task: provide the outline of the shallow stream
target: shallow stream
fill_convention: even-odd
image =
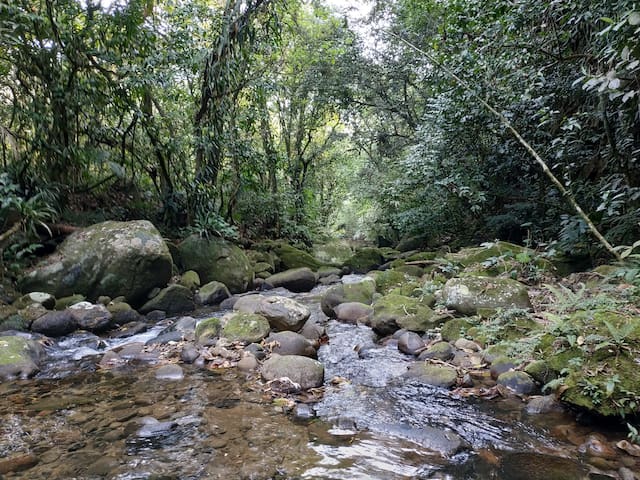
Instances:
[[[608,460],[599,459],[601,471],[578,446],[594,428],[577,425],[573,417],[563,412],[529,415],[518,397],[491,399],[462,398],[452,392],[400,378],[413,358],[399,352],[393,341],[381,346],[370,328],[324,320],[330,342],[320,347],[319,358],[325,366],[325,391],[319,403],[301,404],[292,414],[265,394],[257,374],[243,373],[234,368],[205,369],[183,364],[184,379],[158,379],[155,372],[164,361],[161,353],[138,356],[117,368],[100,368],[99,362],[106,350],[152,339],[175,319],[166,320],[152,330],[123,340],[100,339],[90,334],[74,334],[49,347],[48,366],[33,379],[0,384],[0,460],[1,478],[50,479],[329,479],[539,479],[624,478],[606,469]],[[318,292],[293,296],[319,315]],[[623,438],[623,433],[603,433],[611,441]]]

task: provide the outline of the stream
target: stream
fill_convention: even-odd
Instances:
[[[318,358],[325,366],[325,391],[318,403],[299,404],[292,413],[265,394],[257,373],[246,373],[233,368],[206,369],[183,364],[184,378],[157,377],[157,369],[165,362],[162,351],[133,354],[130,361],[112,368],[101,368],[100,361],[106,351],[149,342],[178,319],[167,318],[148,331],[125,339],[99,338],[91,334],[77,332],[47,347],[48,359],[45,367],[34,379],[0,383],[0,460],[0,478],[49,479],[349,479],[592,479],[621,478],[600,474],[579,450],[573,437],[583,437],[594,429],[576,424],[574,417],[564,412],[529,415],[518,397],[494,399],[461,398],[453,392],[402,378],[413,357],[403,354],[392,341],[381,345],[369,327],[344,324],[322,318],[330,341],[319,348]],[[315,317],[322,316],[318,302],[321,286],[308,294],[286,294],[307,305]],[[194,318],[209,318],[210,312],[194,312]],[[13,461],[13,469],[2,466]]]

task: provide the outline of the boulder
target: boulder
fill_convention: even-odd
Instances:
[[[304,390],[322,386],[324,379],[324,366],[316,360],[303,356],[289,355],[283,356],[274,354],[263,363],[261,370],[262,377],[267,381],[275,380],[286,377],[297,384]]]
[[[66,335],[76,330],[78,325],[75,318],[70,310],[65,310],[61,311],[55,311],[49,312],[34,321],[31,326],[31,331],[51,337],[57,337]]]
[[[448,341],[455,341],[460,338],[464,337],[469,329],[473,327],[473,325],[469,320],[462,318],[458,318],[447,321],[443,324],[441,328],[441,335],[443,340]]]
[[[304,267],[306,267],[314,271],[318,270],[322,264],[318,260],[308,253],[304,251],[287,244],[278,244],[272,249],[279,258],[282,270],[286,270]]]
[[[349,259],[345,263],[346,266],[350,268],[353,273],[364,274],[372,270],[374,270],[384,263],[384,258],[382,254],[378,249],[372,248],[364,248],[359,250]]]
[[[193,294],[190,289],[178,284],[173,284],[161,290],[156,296],[149,300],[139,309],[140,313],[145,314],[155,310],[160,310],[165,312],[169,315],[194,310],[195,306],[193,298]]]
[[[472,277],[453,278],[447,281],[442,292],[446,306],[466,315],[475,315],[479,309],[507,309],[511,308],[530,309],[531,305],[526,286],[515,280],[505,278],[479,277]]]
[[[289,330],[298,332],[310,316],[310,312],[308,308],[293,299],[279,296],[273,296],[265,297],[257,295],[251,295],[239,299],[234,306],[234,310],[249,313],[254,313],[262,316],[266,318],[273,329],[277,331]]]
[[[172,274],[172,259],[166,244],[157,229],[147,220],[127,222],[104,222],[73,233],[60,246],[56,252],[41,262],[32,270],[20,279],[19,286],[22,291],[29,292],[40,291],[49,293],[58,298],[80,293],[93,301],[102,295],[114,297],[124,295],[129,303],[140,305],[152,289],[166,285]]]
[[[38,363],[43,353],[43,348],[39,343],[21,336],[0,336],[0,381],[3,381],[16,378],[27,378],[33,375],[39,370]]]
[[[454,355],[454,350],[452,346],[446,341],[441,341],[443,342],[438,342],[432,345],[426,350],[419,354],[418,360],[424,360],[433,359],[443,361],[448,361],[452,359]]]
[[[334,310],[337,320],[348,323],[354,324],[359,321],[366,322],[369,320],[374,310],[370,305],[358,302],[347,302],[337,305]]]
[[[332,285],[324,294],[321,299],[321,306],[322,310],[327,316],[335,318],[336,315],[334,309],[338,305],[349,302],[357,302],[371,305],[375,292],[376,285],[374,280],[366,277],[363,281],[355,283]]]
[[[317,275],[305,266],[300,268],[291,269],[270,276],[266,279],[266,283],[270,286],[274,288],[282,287],[293,292],[307,292],[313,289],[317,282]]]
[[[274,353],[281,355],[298,355],[313,358],[317,358],[317,353],[313,343],[306,338],[301,334],[289,331],[283,331],[281,332],[275,332],[269,335],[266,339],[266,344],[272,344],[271,351]]]
[[[14,307],[21,309],[26,308],[33,304],[38,304],[49,310],[51,310],[55,307],[56,301],[55,297],[49,293],[41,292],[31,292],[21,297],[14,302]]]
[[[112,326],[113,317],[109,310],[104,305],[98,304],[95,305],[88,302],[81,302],[72,306],[68,309],[77,324],[78,328],[92,332],[100,333],[108,329]]]
[[[64,310],[69,307],[77,303],[85,301],[87,299],[84,295],[77,294],[57,299],[54,309],[60,311]]]
[[[200,278],[197,272],[193,270],[188,270],[181,275],[179,282],[179,284],[188,288],[193,291],[197,290],[201,286]]]
[[[222,322],[220,318],[213,317],[208,319],[203,320],[196,326],[195,333],[195,339],[197,343],[204,345],[213,344],[215,339],[220,336],[222,329]]]
[[[217,281],[225,284],[232,293],[240,293],[246,291],[253,279],[253,268],[244,251],[235,245],[221,238],[203,238],[195,234],[188,237],[178,245],[179,259],[180,266],[185,270],[193,270],[197,272],[202,283]]]
[[[440,387],[449,388],[455,385],[457,381],[457,372],[455,368],[447,366],[419,362],[411,365],[405,375],[406,378],[416,379],[421,382],[427,384]]]
[[[320,261],[327,264],[343,265],[353,254],[353,250],[347,242],[338,240],[319,245],[314,245],[313,252],[314,257]]]
[[[402,328],[412,331],[422,333],[438,325],[441,318],[430,308],[418,298],[393,294],[389,294],[376,301],[373,306],[374,312],[369,323],[373,330],[380,335],[389,335]]]
[[[226,286],[222,282],[213,281],[202,286],[195,296],[195,300],[198,304],[207,305],[216,305],[220,303],[231,296],[231,294]]]
[[[525,372],[511,370],[500,374],[497,379],[497,383],[508,388],[517,394],[526,395],[531,394],[536,388],[534,380]]]
[[[424,342],[421,337],[417,333],[408,331],[400,335],[398,339],[398,349],[402,352],[409,355],[417,355],[425,346]]]
[[[223,326],[221,336],[233,342],[241,342],[246,344],[259,342],[269,335],[270,327],[268,320],[261,315],[249,313],[236,312],[225,315],[222,319]]]

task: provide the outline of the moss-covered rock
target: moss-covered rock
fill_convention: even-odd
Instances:
[[[534,392],[536,387],[534,381],[527,373],[520,371],[507,371],[498,376],[497,383],[508,388],[517,394],[524,395],[528,395]]]
[[[521,309],[530,309],[531,305],[526,286],[512,279],[483,277],[466,277],[462,278],[454,278],[447,281],[443,290],[443,296],[446,306],[466,315],[474,315],[479,308],[510,309],[516,308]]]
[[[322,263],[310,254],[293,246],[286,244],[278,244],[272,249],[280,261],[281,270],[287,270],[297,268],[307,267],[313,271],[317,271],[322,265]]]
[[[197,343],[205,345],[213,343],[214,339],[218,338],[222,330],[222,322],[220,318],[214,317],[200,321],[196,327],[195,332],[195,338]]]
[[[350,302],[357,302],[370,305],[373,301],[376,285],[372,279],[364,279],[363,281],[349,284],[338,284],[331,287],[325,292],[321,299],[321,306],[322,310],[327,316],[335,318],[334,308],[340,304]]]
[[[392,289],[400,287],[405,284],[408,280],[407,276],[403,273],[394,269],[382,271],[373,271],[368,273],[367,276],[374,279],[377,293],[386,294]]]
[[[455,385],[457,381],[457,372],[455,368],[443,365],[436,365],[423,362],[418,362],[411,365],[410,366],[405,376],[409,378],[414,379],[427,384],[445,388],[449,388]]]
[[[163,287],[168,283],[172,272],[172,259],[167,246],[159,232],[150,222],[142,220],[127,222],[104,222],[73,233],[62,243],[56,252],[41,262],[32,270],[20,279],[19,286],[23,292],[41,291],[49,293],[58,298],[80,293],[93,301],[102,295],[115,296],[124,295],[130,303],[139,305],[143,302],[148,292],[155,287]]]
[[[395,268],[396,271],[401,272],[412,277],[420,278],[424,274],[424,270],[420,267],[416,265],[404,265]]]
[[[179,282],[179,284],[193,291],[197,290],[201,284],[200,278],[197,272],[193,270],[188,270],[181,275]]]
[[[178,245],[179,261],[183,270],[193,270],[197,272],[202,283],[217,281],[225,284],[232,293],[240,293],[246,291],[253,280],[253,268],[244,251],[235,245],[221,238],[203,238],[195,234],[188,237]]]
[[[449,320],[442,325],[441,330],[441,335],[443,340],[448,341],[454,341],[465,336],[468,330],[473,327],[474,324],[469,320],[464,318],[460,318]]]
[[[292,381],[299,385],[302,390],[306,389],[320,387],[324,381],[324,366],[316,360],[307,357],[294,355],[288,355],[282,356],[274,353],[262,366],[261,373],[264,379],[269,381],[284,377],[288,377]]]
[[[274,330],[279,331],[287,330],[296,332],[300,330],[309,318],[311,314],[310,310],[302,304],[290,298],[279,296],[271,296],[265,297],[258,295],[250,295],[241,298],[234,304],[234,310],[246,313],[258,314],[267,319],[270,325]]]
[[[443,342],[438,342],[432,345],[426,350],[419,355],[418,360],[423,360],[433,359],[443,361],[448,361],[453,358],[454,354],[454,349],[450,343],[445,341],[441,341]]]
[[[43,353],[43,349],[37,342],[18,336],[2,336],[0,339],[0,380],[5,380],[15,378],[26,378],[32,375],[38,371],[38,362]]]
[[[307,267],[303,267],[299,268],[291,269],[269,276],[265,283],[275,288],[282,287],[294,292],[307,292],[313,289],[317,282],[317,275]]]
[[[56,299],[55,310],[61,311],[77,303],[82,302],[86,300],[85,296],[80,294],[76,294]]]
[[[364,274],[372,270],[374,270],[384,263],[384,257],[378,249],[374,248],[362,248],[355,253],[352,257],[345,262],[345,266],[349,267],[353,273]]]
[[[377,300],[373,305],[374,311],[369,323],[373,330],[380,335],[389,335],[401,328],[415,332],[424,332],[438,325],[443,320],[429,306],[421,302],[419,298],[390,294]]]
[[[145,314],[155,310],[163,311],[169,315],[177,313],[191,311],[195,309],[194,297],[192,291],[188,288],[178,284],[173,284],[161,290],[156,296],[149,300],[139,309],[140,313]]]
[[[231,341],[246,343],[256,343],[261,341],[269,335],[270,329],[269,321],[261,315],[239,312],[225,315],[223,318],[223,326],[221,335]]]
[[[546,361],[542,360],[531,361],[525,368],[524,371],[529,375],[537,382],[541,385],[544,385],[555,379],[557,376],[556,372],[551,368]]]
[[[196,302],[202,305],[216,305],[220,303],[231,296],[231,294],[226,286],[220,282],[213,281],[202,286],[196,294],[194,298]]]
[[[318,245],[314,245],[313,252],[314,257],[318,259],[321,263],[335,265],[343,265],[353,254],[353,249],[347,242],[338,240]]]

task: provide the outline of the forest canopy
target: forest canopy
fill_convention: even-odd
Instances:
[[[14,0],[0,2],[0,197],[0,247],[8,259],[33,249],[34,237],[51,234],[54,225],[84,225],[104,219],[150,218],[167,236],[179,237],[192,232],[245,239],[283,238],[306,245],[325,235],[390,244],[411,238],[423,245],[460,245],[498,238],[548,248],[574,255],[602,255],[600,245],[587,233],[587,226],[507,128],[478,101],[479,97],[495,107],[539,154],[605,237],[614,245],[630,245],[640,237],[640,120],[639,116],[640,16],[632,1],[563,1],[395,0],[364,2],[366,17],[321,1],[235,0],[122,0],[112,3],[83,0]],[[445,65],[472,87],[466,90],[438,65]]]

